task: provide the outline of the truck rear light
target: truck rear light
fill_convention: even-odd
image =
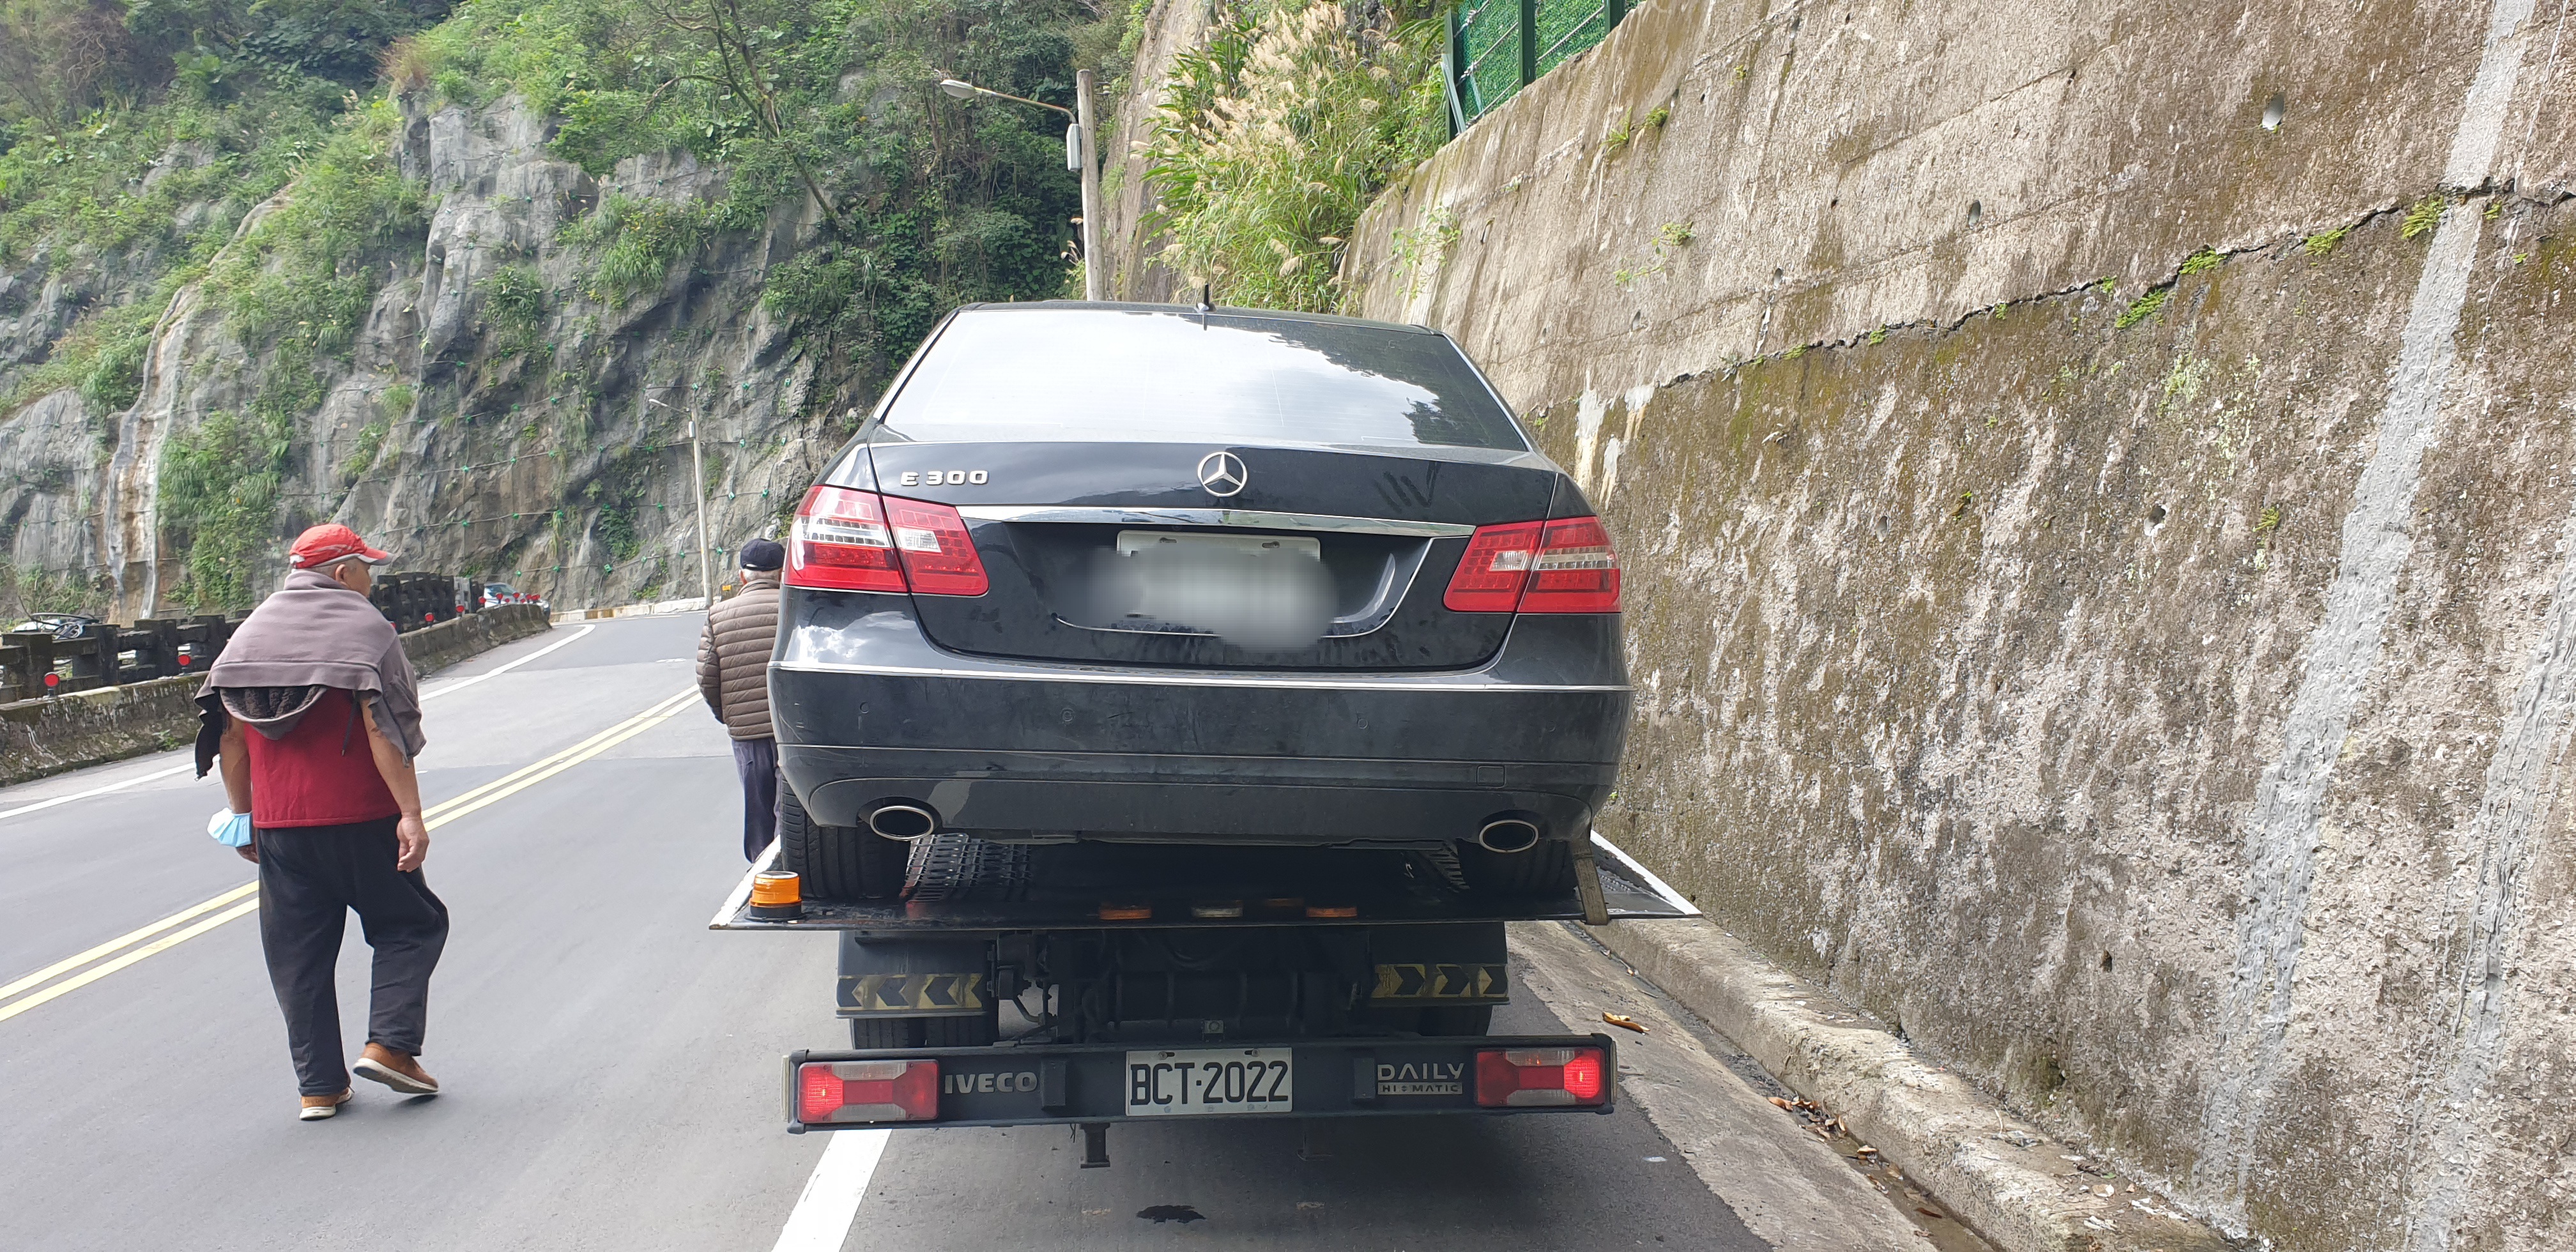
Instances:
[[[984,595],[989,581],[961,517],[953,507],[819,484],[810,489],[791,530],[785,583],[791,586],[826,589],[967,596]]]
[[[1601,1048],[1563,1048],[1559,1049],[1484,1050],[1476,1053],[1476,1097],[1478,1105],[1486,1107],[1602,1105],[1605,1101],[1604,1060]]]
[[[1542,524],[1538,521],[1479,527],[1474,533],[1444,595],[1444,607],[1453,612],[1513,612],[1518,605],[1534,560]]]
[[[1620,610],[1620,570],[1605,528],[1597,517],[1556,520],[1545,524],[1527,589],[1520,599],[1519,613],[1612,613]]]
[[[1597,516],[1544,522],[1524,522],[1478,527],[1444,594],[1444,607],[1454,612],[1611,613],[1620,611],[1620,570],[1606,531]]]
[[[890,497],[883,498],[902,565],[913,593],[972,597],[984,595],[988,587],[987,575],[960,513],[949,505]]]
[[[873,493],[819,485],[810,489],[797,514],[790,536],[785,584],[798,587],[900,593],[907,590],[880,499]]]
[[[811,1062],[800,1065],[797,1086],[797,1121],[808,1125],[937,1120],[938,1111],[939,1065],[930,1059],[844,1062]]]

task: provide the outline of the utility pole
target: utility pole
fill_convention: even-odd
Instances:
[[[712,609],[714,601],[712,590],[711,565],[706,518],[706,503],[702,453],[698,432],[698,423],[692,418],[687,428],[692,450],[693,488],[696,510],[696,523],[702,595],[708,608]]]
[[[1050,110],[1065,115],[1070,123],[1066,138],[1067,168],[1080,173],[1082,241],[1085,299],[1104,300],[1106,287],[1099,251],[1099,180],[1092,101],[1093,72],[1081,69],[1076,76],[1076,109],[1071,110],[1041,101],[992,90],[955,78],[941,79],[937,89],[957,100],[971,100],[980,97],[1006,100]]]
[[[1099,163],[1094,138],[1096,131],[1093,114],[1093,71],[1086,69],[1076,72],[1077,111],[1076,126],[1080,181],[1085,300],[1096,301],[1105,299],[1105,260],[1099,249]]]

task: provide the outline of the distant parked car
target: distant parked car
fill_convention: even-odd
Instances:
[[[515,602],[519,594],[514,587],[505,583],[489,583],[484,585],[483,591],[485,603],[508,603]]]
[[[100,619],[80,614],[54,613],[34,613],[29,619],[10,628],[11,632],[43,631],[62,641],[73,641],[84,637],[100,623]]]

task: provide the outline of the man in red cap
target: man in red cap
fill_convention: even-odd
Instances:
[[[448,933],[447,911],[420,874],[428,846],[413,759],[423,746],[416,676],[390,623],[368,598],[374,566],[392,560],[342,524],[309,528],[294,544],[285,585],[261,603],[228,640],[199,694],[198,774],[219,759],[232,814],[248,816],[252,840],[238,851],[259,866],[261,939],[300,1082],[303,1120],[329,1119],[350,1097],[349,1070],[408,1095],[435,1095],[439,1084],[419,1066],[428,983]],[[348,912],[355,910],[374,955],[369,1040],[354,1067],[344,1066],[334,974]]]

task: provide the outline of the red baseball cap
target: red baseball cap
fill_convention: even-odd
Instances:
[[[346,525],[331,523],[311,527],[299,536],[290,551],[291,566],[296,569],[310,569],[351,557],[363,559],[368,565],[382,565],[394,559],[391,554],[369,547],[358,534]]]

